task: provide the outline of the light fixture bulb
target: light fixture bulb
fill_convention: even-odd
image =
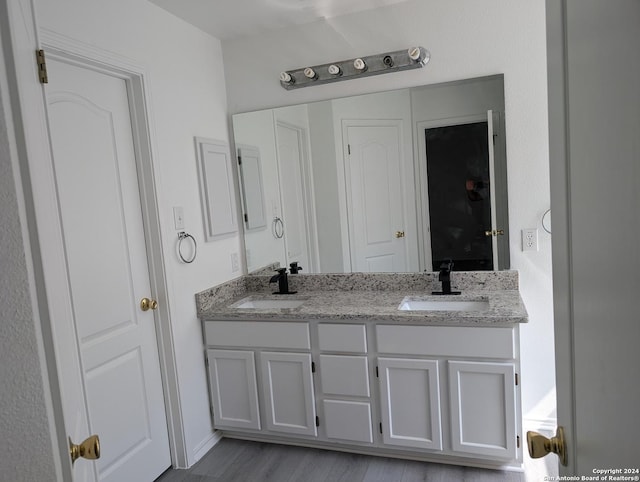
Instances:
[[[421,51],[420,47],[412,47],[408,49],[408,54],[411,59],[415,61],[419,61],[422,55],[422,51]]]
[[[329,74],[334,75],[341,75],[342,72],[339,66],[333,64],[329,66],[328,69]]]
[[[310,78],[308,79],[313,79],[317,78],[317,74],[316,73],[312,68],[308,67],[304,69],[304,73],[305,77]]]
[[[293,79],[291,75],[287,72],[281,72],[280,75],[280,81],[286,83],[292,83],[293,81]]]
[[[366,69],[366,65],[364,61],[360,58],[358,58],[354,60],[353,64],[355,69],[361,71],[367,70]]]

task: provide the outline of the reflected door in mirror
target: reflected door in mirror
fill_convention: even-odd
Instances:
[[[432,266],[435,271],[445,259],[453,259],[455,271],[494,270],[493,242],[492,236],[485,233],[492,230],[491,178],[489,152],[488,123],[486,121],[424,129],[425,134]]]
[[[389,121],[379,121],[378,125],[346,125],[347,152],[345,169],[347,177],[346,183],[349,225],[351,263],[352,271],[361,272],[407,272],[405,227],[402,197],[405,191],[402,186],[401,171],[400,125],[394,120]]]

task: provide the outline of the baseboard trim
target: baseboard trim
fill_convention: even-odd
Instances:
[[[196,446],[192,453],[192,457],[190,457],[188,469],[196,463],[210,450],[222,439],[222,435],[220,431],[214,431],[210,436],[205,439],[199,444]]]

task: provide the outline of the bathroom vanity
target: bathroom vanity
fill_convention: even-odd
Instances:
[[[203,323],[214,425],[224,436],[438,462],[497,468],[522,468],[522,457],[519,370],[519,324],[528,321],[517,287],[517,272],[454,273],[452,282],[463,294],[455,296],[430,296],[431,291],[437,288],[437,274],[362,274],[290,276],[291,282],[299,292],[294,295],[273,295],[266,276],[247,276],[196,295],[199,313]]]

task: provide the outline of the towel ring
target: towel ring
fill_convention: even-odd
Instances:
[[[279,217],[274,217],[272,226],[274,238],[281,239],[284,235],[284,225],[282,219]]]
[[[542,227],[547,233],[551,234],[551,232],[550,213],[551,209],[549,209],[543,214],[541,222],[542,226]]]
[[[193,262],[195,260],[197,253],[197,243],[195,239],[192,235],[182,231],[178,233],[178,246],[177,250],[180,258],[183,262],[188,264]],[[188,238],[192,239],[193,245],[193,253],[190,259],[185,258],[182,253],[182,242]]]

